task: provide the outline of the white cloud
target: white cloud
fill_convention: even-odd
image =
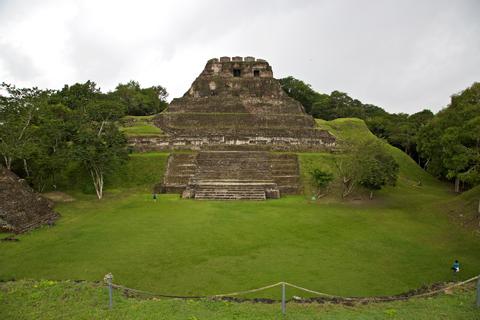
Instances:
[[[20,85],[59,88],[66,83],[83,82],[90,79],[96,82],[105,90],[113,89],[118,83],[134,79],[146,86],[160,84],[168,88],[172,98],[183,94],[202,69],[208,59],[225,55],[250,55],[265,58],[272,64],[276,77],[292,75],[309,83],[316,89],[323,92],[341,90],[362,101],[379,105],[392,112],[416,112],[425,107],[437,110],[448,103],[449,95],[466,87],[480,78],[480,23],[477,16],[480,6],[477,1],[368,1],[258,1],[248,0],[237,3],[216,0],[196,1],[179,0],[175,1],[92,1],[57,0],[43,1],[0,1],[0,79]]]

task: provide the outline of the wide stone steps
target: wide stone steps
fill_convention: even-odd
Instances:
[[[204,195],[196,194],[195,197],[196,200],[266,200],[265,193],[253,196],[254,195],[234,194],[230,193],[222,194],[212,194],[211,193]]]
[[[224,186],[217,188],[196,188],[195,194],[194,198],[200,200],[266,200],[265,190],[261,188],[256,189],[244,188],[227,188]]]
[[[172,154],[169,159],[167,172],[164,178],[163,192],[181,192],[184,197],[199,199],[223,199],[227,200],[242,199],[263,200],[267,198],[278,198],[282,194],[292,194],[300,192],[300,182],[297,156],[293,154],[283,154],[260,151],[247,152],[243,151],[203,151],[198,153],[182,154]]]
[[[266,189],[277,189],[276,184],[271,180],[248,180],[226,179],[204,180],[197,180],[193,179],[191,182],[195,190],[195,199],[204,200],[266,200]]]
[[[154,191],[157,192],[175,192],[181,192],[186,186],[191,177],[195,174],[197,166],[195,162],[197,154],[193,153],[174,153],[169,156],[168,160],[167,167],[163,183],[155,186]]]
[[[250,179],[257,179],[257,180],[270,178],[270,176],[257,172],[233,172],[227,173],[223,172],[202,172],[196,174],[195,177],[199,179],[222,179],[220,180],[229,179],[241,179],[247,177]]]

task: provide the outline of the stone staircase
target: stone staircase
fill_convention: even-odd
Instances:
[[[167,161],[167,166],[165,174],[163,183],[155,186],[155,192],[160,193],[181,193],[184,191],[190,180],[194,175],[196,170],[196,161],[197,153],[171,153]]]
[[[281,194],[294,194],[300,192],[298,161],[296,154],[277,154],[259,151],[204,151],[199,153],[181,154],[173,154],[169,157],[167,171],[161,188],[163,192],[175,192],[182,193],[182,197],[203,200],[264,200],[268,198],[279,198]]]
[[[270,153],[270,173],[272,178],[278,186],[281,194],[299,194],[302,190],[300,180],[300,171],[298,162],[298,158],[296,154],[291,154],[287,153],[283,154],[279,153],[276,154]]]
[[[194,179],[197,180],[230,179],[245,180],[270,180],[269,163],[268,152],[253,152],[231,151],[208,151],[198,153],[196,160],[197,168]]]
[[[266,200],[266,185],[270,185],[272,188],[276,188],[276,185],[270,181],[263,182],[259,181],[231,180],[204,180],[196,182],[195,186],[194,199],[201,200]]]

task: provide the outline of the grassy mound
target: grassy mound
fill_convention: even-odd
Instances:
[[[65,319],[212,319],[281,319],[281,307],[278,303],[270,304],[236,303],[221,301],[199,300],[141,300],[123,297],[118,291],[114,291],[114,306],[112,310],[108,310],[108,294],[106,288],[89,283],[58,282],[50,281],[21,281],[0,284],[0,319]],[[478,319],[478,310],[474,305],[474,290],[457,290],[449,294],[426,299],[421,298],[398,302],[347,306],[328,304],[306,304],[288,303],[286,319],[395,319],[401,320],[444,319]]]
[[[440,182],[418,166],[409,156],[400,150],[384,142],[384,146],[400,165],[399,179],[395,188],[389,187],[382,191],[383,195],[396,194],[391,200],[395,198],[401,198],[401,194],[406,194],[407,198],[411,196],[410,192],[421,192],[423,196],[431,193],[433,197],[442,195],[449,196],[449,189],[447,184]],[[352,118],[342,118],[331,121],[327,121],[316,119],[318,128],[329,131],[336,137],[340,145],[344,142],[350,143],[361,144],[373,140],[379,139],[371,133],[363,120]],[[309,173],[314,168],[318,168],[335,173],[334,159],[342,156],[338,154],[324,153],[302,153],[298,155],[300,160],[302,178],[306,194],[309,195],[313,193],[309,184]],[[340,188],[339,181],[333,187],[335,192]],[[415,196],[411,200],[416,201]],[[338,199],[339,192],[336,192]]]
[[[480,186],[477,187],[458,195],[450,201],[443,204],[438,208],[447,214],[450,215],[451,219],[455,221],[459,224],[466,228],[471,230],[478,235],[480,235],[480,216],[479,212],[480,190]]]
[[[153,136],[162,135],[163,133],[161,129],[154,125],[152,121],[154,116],[125,116],[120,122],[120,130],[124,132],[128,136]]]

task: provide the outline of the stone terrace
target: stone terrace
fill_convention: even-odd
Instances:
[[[173,99],[167,110],[155,117],[154,124],[162,129],[163,136],[134,137],[129,141],[137,151],[174,150],[183,149],[190,150],[262,150],[295,151],[328,150],[335,146],[335,139],[329,132],[317,129],[313,118],[305,112],[303,106],[284,92],[278,80],[274,79],[272,69],[265,60],[248,57],[223,57],[219,59],[211,59],[183,97]]]
[[[247,199],[262,200],[268,198],[278,198],[282,195],[298,193],[301,189],[297,156],[293,154],[276,154],[268,152],[236,151],[206,151],[197,153],[185,154],[173,154],[169,157],[167,170],[163,184],[158,186],[157,191],[174,192],[182,193],[183,197],[199,199]]]

